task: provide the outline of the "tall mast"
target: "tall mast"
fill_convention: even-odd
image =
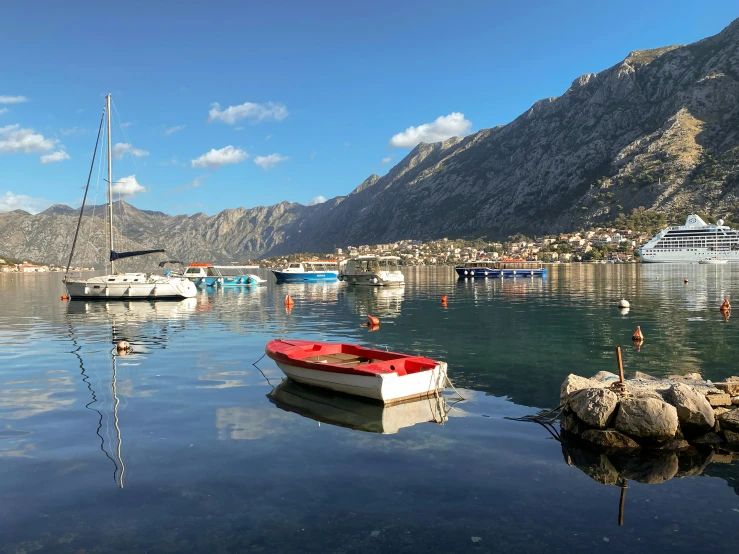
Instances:
[[[111,255],[114,250],[113,233],[113,207],[112,184],[112,158],[111,135],[111,96],[109,93],[106,97],[107,129],[107,170],[108,192],[108,201],[109,245],[109,251]],[[115,262],[111,259],[111,274],[115,274]]]

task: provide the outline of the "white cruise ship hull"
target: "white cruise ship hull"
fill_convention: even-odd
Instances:
[[[181,299],[194,297],[198,293],[195,285],[185,278],[156,275],[138,274],[129,273],[94,277],[87,279],[68,279],[65,283],[70,299],[75,300],[80,299],[93,300],[122,299],[126,300],[137,299]]]
[[[685,225],[666,228],[654,236],[639,249],[640,256],[643,263],[670,263],[674,264],[697,263],[706,263],[706,260],[715,260],[715,263],[739,262],[739,231],[723,225],[723,220],[718,220],[717,224],[707,224],[697,215],[689,215],[686,220]]]

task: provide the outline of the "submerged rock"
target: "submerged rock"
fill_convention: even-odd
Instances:
[[[610,390],[603,388],[589,388],[580,390],[576,393],[570,394],[568,401],[568,406],[577,416],[581,420],[592,427],[603,428],[607,427],[615,411],[618,404],[618,396]]]
[[[722,429],[727,430],[735,431],[739,431],[739,410],[735,409],[721,414],[718,418]]]
[[[713,410],[709,402],[704,395],[699,393],[689,386],[682,383],[675,383],[669,390],[665,398],[668,402],[676,408],[679,422],[683,431],[688,430],[693,433],[706,432],[714,427],[715,419]]]
[[[624,434],[612,429],[608,429],[602,430],[598,429],[586,430],[582,435],[582,438],[587,441],[599,446],[610,449],[639,449],[640,445],[631,438]]]
[[[663,401],[652,398],[623,398],[620,403],[614,423],[616,429],[631,436],[659,440],[673,439],[678,428],[678,420],[676,408]]]
[[[679,468],[678,458],[675,453],[659,452],[651,452],[638,455],[627,453],[612,455],[608,458],[622,477],[647,484],[655,484],[662,483],[671,479],[677,475]]]

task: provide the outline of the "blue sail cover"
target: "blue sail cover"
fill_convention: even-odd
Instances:
[[[128,252],[122,252],[110,251],[110,261],[113,262],[113,261],[125,258],[144,255],[155,253],[163,253],[166,251],[163,249],[157,249],[153,250],[134,251]]]

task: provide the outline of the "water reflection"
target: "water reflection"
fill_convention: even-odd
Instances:
[[[451,407],[443,396],[430,397],[415,401],[388,406],[351,396],[301,385],[286,378],[272,391],[267,396],[275,406],[287,412],[291,412],[316,421],[360,431],[383,434],[394,434],[403,428],[426,422],[441,424],[447,421],[447,415]]]
[[[391,287],[348,287],[342,292],[342,296],[351,312],[360,316],[365,317],[370,314],[382,318],[397,318],[401,313],[401,307],[405,293],[404,286],[395,286]]]

